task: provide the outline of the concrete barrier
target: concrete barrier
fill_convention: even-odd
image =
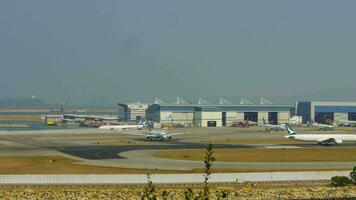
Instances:
[[[12,184],[16,185],[27,184],[72,184],[143,184],[147,183],[147,176],[144,174],[122,174],[102,175],[98,174],[88,175],[74,175],[69,175],[0,175],[0,185],[8,185]],[[297,181],[320,180],[329,180],[334,176],[349,176],[350,171],[318,171],[316,172],[269,172],[247,173],[220,173],[212,174],[209,182],[214,183],[233,183],[238,182],[240,183],[248,181],[254,182],[289,181]],[[202,183],[204,179],[204,174],[153,174],[150,175],[152,182],[159,184],[169,184]]]

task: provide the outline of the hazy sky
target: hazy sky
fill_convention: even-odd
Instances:
[[[49,102],[62,103],[66,100],[74,104],[88,104],[95,100],[110,104],[120,101],[151,100],[156,96],[170,101],[179,96],[189,99],[200,97],[211,99],[218,96],[235,97],[263,96],[271,98],[283,98],[332,90],[348,90],[356,85],[356,1],[330,1],[322,0],[288,1],[284,0],[276,1],[234,1],[182,0],[176,1],[92,0],[62,0],[58,1],[46,0],[0,0],[0,79],[1,89],[0,98],[37,96]]]

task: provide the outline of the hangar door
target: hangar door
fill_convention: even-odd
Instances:
[[[250,121],[257,122],[258,120],[258,113],[256,112],[245,112],[244,115],[244,120],[246,121]]]
[[[327,124],[332,124],[334,120],[334,113],[316,113],[315,115],[315,119],[314,121],[318,123]]]
[[[226,112],[222,112],[222,126],[226,126]]]
[[[278,113],[276,112],[269,112],[268,115],[268,123],[273,125],[277,125],[278,123]]]
[[[356,121],[356,113],[348,113],[348,120],[352,121]]]

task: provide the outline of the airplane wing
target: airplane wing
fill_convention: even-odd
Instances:
[[[318,141],[318,142],[326,144],[331,143],[341,144],[344,142],[340,139],[330,138],[324,138],[319,140]]]
[[[317,142],[324,143],[335,143],[335,139],[333,138],[323,138],[316,141],[319,141]]]
[[[178,133],[171,133],[166,135],[170,135],[169,136],[181,135],[191,133],[189,132],[182,132]]]
[[[131,131],[121,131],[123,132],[118,132],[125,135],[143,136],[146,136],[147,134],[139,132]]]

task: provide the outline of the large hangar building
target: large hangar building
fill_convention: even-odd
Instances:
[[[341,102],[307,101],[300,101],[296,103],[296,114],[303,117],[303,123],[307,123],[313,121],[320,123],[330,123],[345,120],[356,121],[356,102]]]
[[[162,124],[171,123],[181,124],[185,126],[214,127],[231,126],[234,122],[238,122],[244,120],[255,121],[253,122],[263,123],[263,118],[271,124],[289,123],[291,107],[290,105],[245,105],[241,104],[235,105],[219,105],[180,104],[182,105],[174,104],[169,105],[159,104],[151,104],[147,110],[146,115],[148,119]]]

